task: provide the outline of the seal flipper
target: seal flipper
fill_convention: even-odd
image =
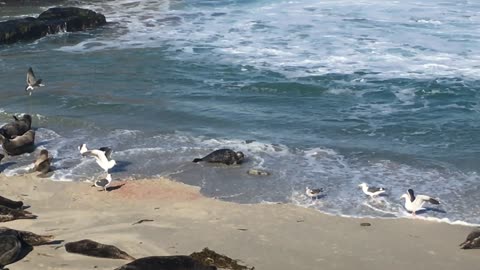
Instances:
[[[193,160],[194,163],[198,163],[199,162],[204,160],[201,158],[196,158]]]

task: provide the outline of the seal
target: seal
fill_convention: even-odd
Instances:
[[[21,135],[16,137],[12,139],[7,138],[0,134],[0,142],[3,148],[8,155],[19,155],[32,152],[34,150],[35,132],[36,131],[30,130]]]
[[[15,209],[9,208],[5,206],[0,206],[0,222],[5,222],[14,220],[19,219],[35,219],[37,216],[27,211],[19,209]]]
[[[141,258],[120,267],[114,270],[158,270],[160,269],[167,270],[215,270],[218,268],[214,266],[206,266],[189,256],[181,255],[177,256],[154,256]]]
[[[13,209],[22,209],[23,205],[24,205],[22,201],[14,201],[2,196],[0,196],[0,206],[4,206]]]
[[[39,176],[43,176],[47,174],[47,173],[51,171],[51,166],[52,157],[49,157],[49,154],[47,150],[46,149],[42,149],[39,155],[34,163],[34,171],[40,172]]]
[[[135,258],[129,255],[125,252],[112,245],[107,245],[96,242],[89,239],[85,239],[79,241],[66,243],[65,246],[66,251],[70,253],[75,253],[84,255],[89,256],[116,259],[135,260]]]
[[[459,245],[461,248],[462,249],[480,249],[480,230],[476,229],[470,233],[469,234],[464,242]]]
[[[23,135],[26,132],[31,129],[32,118],[29,114],[24,114],[23,116],[19,118],[13,115],[14,121],[7,124],[6,124],[0,128],[0,134],[9,139],[11,139],[17,136]]]
[[[258,176],[268,176],[272,174],[270,172],[259,169],[249,169],[247,172],[248,174]]]
[[[19,260],[29,252],[33,249],[32,246],[47,244],[52,241],[54,237],[50,235],[39,235],[26,231],[20,231],[11,229],[4,227],[0,227],[0,270],[7,265],[15,262]]]
[[[197,163],[202,161],[212,163],[222,163],[228,165],[236,164],[240,164],[243,162],[244,158],[244,154],[240,151],[236,152],[230,149],[219,149],[212,152],[206,156],[202,158],[195,158],[192,162]]]

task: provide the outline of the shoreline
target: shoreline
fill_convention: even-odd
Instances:
[[[464,269],[474,269],[480,261],[475,251],[461,250],[458,246],[473,227],[414,219],[349,218],[321,213],[317,210],[304,208],[290,204],[240,204],[208,198],[200,194],[199,188],[162,178],[131,181],[114,181],[111,187],[122,186],[108,192],[98,191],[85,182],[62,182],[38,178],[32,175],[0,177],[2,191],[1,195],[14,200],[23,200],[33,214],[39,215],[36,220],[17,220],[3,223],[1,226],[43,234],[54,234],[57,240],[64,240],[63,244],[38,246],[23,259],[8,266],[12,269],[113,269],[128,262],[123,260],[103,259],[67,253],[63,246],[67,242],[89,239],[103,243],[114,245],[136,258],[148,256],[189,254],[207,247],[256,269],[383,269],[387,263],[394,269],[422,266],[427,269],[450,269],[457,267]],[[154,221],[132,225],[141,219],[150,219]],[[371,226],[364,227],[359,224],[370,222]]]

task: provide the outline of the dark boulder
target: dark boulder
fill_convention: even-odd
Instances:
[[[71,7],[60,8],[59,6],[55,8],[51,8],[40,14],[37,18],[29,17],[1,22],[0,23],[0,44],[5,44],[12,43],[23,40],[32,40],[40,38],[48,34],[54,34],[63,31],[71,32],[82,31],[100,26],[106,24],[105,16],[99,13],[86,9]]]

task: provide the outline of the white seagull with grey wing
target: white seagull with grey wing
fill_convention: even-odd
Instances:
[[[27,72],[26,82],[27,84],[25,91],[28,92],[29,95],[31,95],[34,89],[40,87],[44,86],[42,83],[42,79],[38,79],[38,81],[35,76],[32,68],[30,67]]]
[[[107,187],[110,186],[112,180],[111,175],[112,174],[107,174],[105,178],[95,181],[94,184],[95,187],[99,187],[103,188],[104,191],[107,191]]]
[[[358,186],[362,188],[362,190],[364,193],[372,198],[377,196],[387,191],[382,187],[369,187],[366,183],[362,183]]]
[[[111,158],[112,150],[111,148],[107,147],[103,147],[98,149],[88,150],[86,146],[86,144],[82,144],[79,148],[80,152],[83,156],[90,156],[94,157],[97,163],[104,171],[108,173],[108,170],[112,168],[116,165],[116,161]]]
[[[408,189],[406,193],[400,197],[405,199],[405,209],[408,211],[412,212],[412,215],[415,216],[416,212],[420,210],[424,210],[423,205],[427,202],[428,202],[435,205],[439,205],[440,203],[438,200],[426,195],[419,195],[415,196],[414,193],[413,189]]]

